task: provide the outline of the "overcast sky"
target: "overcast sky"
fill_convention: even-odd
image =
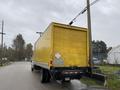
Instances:
[[[39,35],[35,33],[38,31],[44,31],[48,25],[52,22],[58,22],[68,24],[86,5],[86,0],[0,0],[0,21],[3,19],[5,22],[4,32],[7,34],[4,37],[4,41],[7,45],[11,45],[12,44],[12,40],[15,38],[18,33],[21,33],[27,44],[28,43],[32,43],[32,45],[39,36]],[[115,46],[120,45],[120,9],[120,0],[101,0],[93,6],[91,8],[92,27],[92,31],[93,39],[96,40],[102,40],[106,42],[107,44],[107,46]],[[73,25],[82,26],[80,27],[85,27],[87,26],[86,17],[86,13],[79,17]],[[93,1],[95,0],[91,0],[91,2]]]

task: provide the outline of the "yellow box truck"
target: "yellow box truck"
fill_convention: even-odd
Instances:
[[[88,32],[87,28],[78,27],[74,26],[67,25],[53,22],[53,23],[50,24],[43,34],[36,42],[34,46],[34,52],[32,61],[32,65],[31,69],[32,71],[36,69],[41,69],[42,73],[41,78],[41,82],[49,82],[51,78],[51,77],[57,80],[62,80],[62,81],[74,79],[80,79],[83,74],[89,72],[91,68],[89,64],[89,39]]]

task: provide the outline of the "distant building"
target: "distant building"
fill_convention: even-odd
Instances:
[[[110,64],[120,64],[120,45],[116,47],[115,47],[108,52],[107,62]]]

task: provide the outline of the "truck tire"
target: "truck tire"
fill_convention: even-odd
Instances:
[[[33,72],[35,70],[34,65],[31,61],[31,71]]]
[[[35,69],[31,67],[31,71],[33,72],[34,70]]]
[[[45,83],[50,82],[50,75],[49,71],[45,69],[41,69],[41,83]]]
[[[45,83],[46,73],[45,75],[45,70],[43,69],[41,69],[41,73],[40,80],[41,78],[41,83]]]
[[[34,66],[31,66],[31,70],[33,73],[34,69]]]
[[[47,78],[46,76],[46,82],[50,82],[51,77],[50,74],[49,70],[46,70],[46,74]]]

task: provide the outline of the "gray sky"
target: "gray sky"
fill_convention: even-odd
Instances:
[[[5,34],[4,40],[7,45],[11,45],[12,43],[12,41],[16,36],[19,33],[23,34],[24,40],[25,38],[26,43],[30,43],[31,41],[32,45],[39,36],[39,35],[35,33],[38,31],[44,31],[49,24],[54,21],[54,22],[58,22],[68,24],[76,15],[77,14],[85,7],[86,1],[87,0],[0,0],[0,22],[3,18],[5,22],[4,32],[5,30],[6,36]],[[101,0],[93,6],[91,7],[92,17],[92,31],[93,39],[96,40],[102,40],[106,42],[108,46],[115,46],[120,44],[120,26],[119,28],[120,20],[120,10],[119,12],[120,4],[120,0]],[[74,24],[75,25],[83,27],[86,27],[86,12],[85,14],[80,16],[76,21]],[[91,0],[91,2],[93,1],[95,0]],[[1,25],[0,27],[1,29]]]

